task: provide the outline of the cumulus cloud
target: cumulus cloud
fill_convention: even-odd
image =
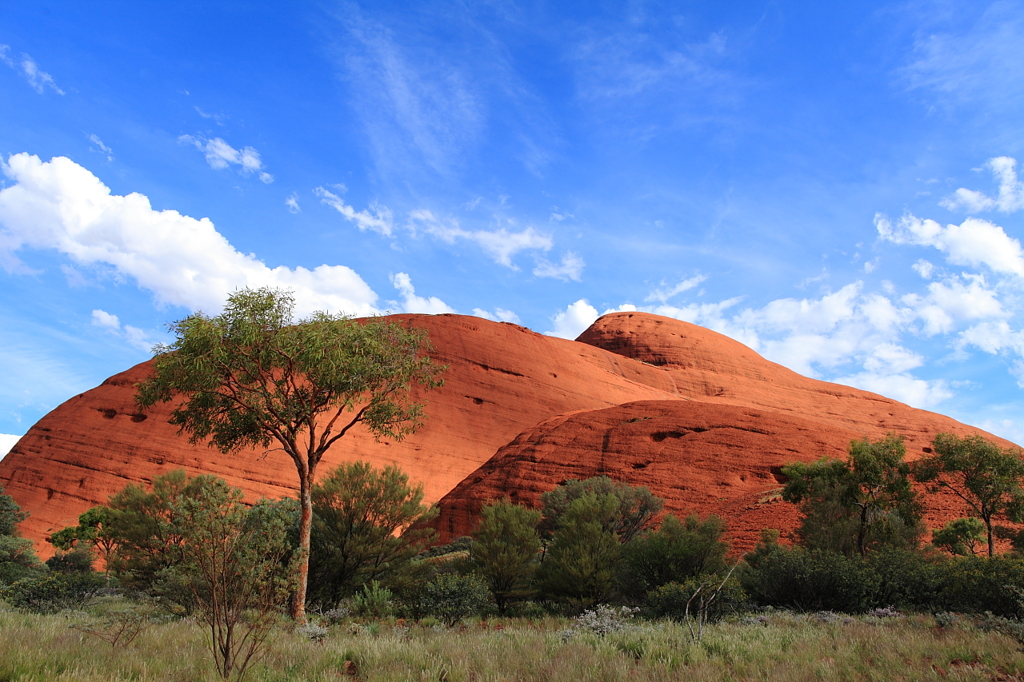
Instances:
[[[2,459],[10,452],[20,439],[21,436],[8,434],[0,434],[0,459]]]
[[[927,409],[933,407],[955,395],[944,380],[930,381],[914,377],[906,373],[884,374],[869,372],[862,372],[857,374],[835,378],[835,382],[880,394],[918,408]]]
[[[416,295],[409,274],[400,272],[390,277],[392,283],[401,295],[401,311],[407,313],[435,314],[448,313],[455,313],[455,310],[436,297],[424,298]]]
[[[290,213],[296,214],[302,211],[299,205],[297,195],[293,193],[285,199],[285,204],[287,208]]]
[[[190,144],[203,153],[210,167],[219,170],[238,165],[240,174],[246,176],[255,174],[263,183],[268,184],[274,181],[273,176],[264,170],[264,166],[259,153],[255,148],[248,146],[241,149],[235,149],[221,138],[208,139],[201,135],[192,136],[187,134],[179,136],[179,141],[186,144]]]
[[[512,311],[500,308],[496,308],[493,313],[479,308],[473,308],[473,315],[493,321],[508,322],[518,324],[522,322],[516,313]]]
[[[92,311],[91,319],[94,326],[112,330],[120,330],[120,322],[118,316],[106,312],[100,309],[97,309]]]
[[[532,226],[518,232],[500,228],[496,230],[466,230],[461,228],[457,220],[443,221],[427,209],[417,209],[409,214],[412,230],[421,230],[450,244],[460,239],[475,243],[496,262],[517,271],[518,268],[511,259],[520,252],[527,250],[548,251],[553,247],[552,237],[537,232]],[[582,268],[582,259],[577,267]],[[575,267],[571,262],[569,268]]]
[[[57,250],[80,266],[107,265],[152,292],[158,302],[213,312],[219,310],[229,293],[241,287],[273,286],[294,290],[299,314],[322,310],[363,315],[374,313],[377,296],[353,270],[344,266],[323,264],[311,270],[301,267],[269,267],[253,255],[240,254],[218,231],[208,218],[196,219],[171,210],[156,211],[142,194],[116,195],[88,170],[62,156],[43,163],[38,157],[23,153],[11,156],[1,170],[13,184],[0,191],[0,265],[15,271],[20,264],[15,252],[27,248]]]
[[[887,216],[876,214],[875,224],[881,239],[896,244],[907,244],[933,247],[945,253],[948,262],[955,265],[978,267],[984,265],[996,272],[1024,276],[1024,253],[1018,240],[1007,235],[1003,228],[983,219],[969,218],[959,225],[951,224],[944,228],[934,220],[918,218],[909,214],[903,216],[894,224]]]
[[[357,211],[351,206],[345,203],[341,197],[329,191],[323,187],[318,187],[313,190],[315,195],[321,198],[322,203],[334,209],[347,219],[358,227],[360,231],[371,230],[390,237],[393,233],[393,214],[387,207],[372,204],[368,211]],[[339,190],[344,191],[343,184]]]
[[[1006,213],[1014,212],[1024,208],[1024,183],[1018,180],[1016,169],[1017,161],[1013,158],[1004,156],[991,159],[985,164],[999,184],[997,197],[991,197],[979,191],[962,188],[940,202],[942,206],[950,210],[963,210],[967,212],[978,212],[996,210]]]
[[[562,256],[561,263],[555,264],[550,262],[542,258],[538,260],[538,265],[534,268],[533,273],[536,277],[560,279],[564,281],[571,280],[579,282],[581,279],[582,271],[585,265],[583,259],[577,254],[573,252],[568,252]]]
[[[652,291],[645,299],[647,301],[658,301],[664,303],[679,294],[697,287],[708,278],[702,274],[683,280],[676,284],[670,287],[663,281],[660,287]]]
[[[583,298],[567,306],[566,310],[559,312],[551,318],[553,325],[553,330],[544,333],[547,335],[570,339],[575,339],[599,317],[597,310]]]

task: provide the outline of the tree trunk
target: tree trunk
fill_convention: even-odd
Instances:
[[[991,515],[982,519],[985,523],[987,531],[988,550],[988,554],[991,559],[994,555],[994,541]]]
[[[300,503],[299,548],[298,578],[292,605],[291,614],[293,620],[299,624],[306,624],[305,608],[308,582],[309,563],[311,540],[312,510],[311,494],[312,476],[312,470],[299,467],[299,476],[300,482],[299,499]]]

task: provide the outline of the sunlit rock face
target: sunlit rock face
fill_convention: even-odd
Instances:
[[[640,313],[605,315],[574,342],[540,335],[518,326],[458,315],[398,315],[390,319],[427,330],[433,345],[432,358],[446,367],[444,387],[416,396],[426,402],[425,426],[402,442],[379,441],[358,426],[328,453],[320,468],[321,474],[340,463],[363,459],[378,465],[396,464],[424,486],[427,500],[442,507],[436,524],[442,540],[471,532],[483,501],[504,496],[530,503],[563,480],[601,474],[648,487],[667,499],[669,511],[716,512],[726,517],[737,545],[751,546],[761,527],[793,528],[797,518],[791,505],[778,501],[779,467],[790,461],[844,456],[850,439],[897,433],[905,438],[910,458],[921,456],[937,432],[980,433],[1003,444],[1008,443],[943,416],[907,406],[872,393],[806,378],[764,359],[745,346],[719,334],[678,320]],[[44,539],[54,531],[75,523],[79,514],[131,482],[146,483],[165,471],[184,467],[190,474],[213,473],[244,490],[248,500],[292,495],[297,482],[293,463],[279,450],[248,450],[226,455],[183,437],[166,421],[174,405],[165,403],[142,414],[134,405],[135,385],[152,371],[151,363],[142,363],[63,403],[34,426],[0,463],[0,483],[31,516],[20,528],[45,558],[53,551]],[[955,500],[940,498],[932,504],[931,524],[963,514]]]

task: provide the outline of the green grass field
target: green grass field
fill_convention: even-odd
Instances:
[[[867,617],[829,619],[779,612],[766,616],[710,625],[701,643],[693,642],[685,625],[638,621],[626,629],[601,637],[588,633],[565,637],[563,632],[574,624],[564,619],[477,621],[452,630],[397,621],[347,622],[329,627],[326,639],[317,644],[283,624],[271,634],[264,657],[244,677],[253,681],[298,680],[434,681],[443,682],[554,681],[769,680],[796,682],[804,680],[1024,680],[1024,655],[1015,641],[997,633],[982,631],[966,616],[943,628],[929,615],[879,619]],[[40,615],[0,610],[0,680],[61,680],[218,681],[202,626],[187,620],[149,624],[128,646],[115,646],[73,627],[82,615]]]

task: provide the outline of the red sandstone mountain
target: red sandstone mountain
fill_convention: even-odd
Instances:
[[[605,315],[574,342],[543,336],[518,326],[456,315],[394,317],[429,331],[437,363],[448,365],[444,387],[421,396],[427,401],[425,427],[405,441],[376,443],[366,431],[355,429],[327,455],[320,472],[347,460],[367,459],[378,465],[395,463],[424,484],[428,501],[440,500],[439,529],[444,540],[471,531],[480,506],[487,499],[504,496],[530,501],[563,480],[605,473],[625,481],[648,486],[667,499],[669,510],[715,512],[726,517],[740,546],[749,546],[762,526],[791,528],[797,516],[789,504],[772,502],[779,466],[790,461],[843,456],[851,438],[878,438],[891,430],[905,437],[911,456],[919,456],[937,432],[979,433],[1008,446],[1006,442],[945,417],[908,406],[868,392],[806,378],[766,360],[743,345],[714,332],[681,321],[640,313]],[[145,362],[64,403],[37,423],[0,464],[0,485],[33,515],[20,527],[44,557],[53,551],[44,541],[51,532],[76,522],[77,515],[131,482],[148,482],[157,474],[177,468],[222,476],[252,499],[292,494],[296,476],[291,462],[280,452],[249,451],[227,456],[204,446],[192,446],[166,422],[172,406],[163,405],[141,415],[133,405],[134,385],[152,370]],[[939,508],[936,520],[961,514],[951,509]]]

